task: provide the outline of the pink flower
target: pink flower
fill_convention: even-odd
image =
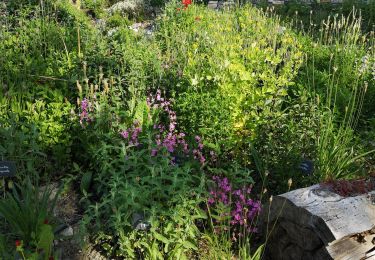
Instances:
[[[125,131],[123,131],[120,133],[123,138],[126,139],[129,137],[129,133],[126,129]]]
[[[158,151],[157,149],[152,149],[151,154],[151,156],[156,156]]]

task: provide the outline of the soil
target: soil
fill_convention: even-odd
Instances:
[[[73,230],[73,236],[67,236],[57,235],[57,239],[55,242],[55,250],[61,254],[61,259],[66,260],[76,260],[83,259],[82,247],[81,238],[79,235],[79,221],[82,219],[83,213],[79,205],[79,198],[77,193],[72,189],[62,194],[57,201],[54,214],[61,223],[67,228],[71,227]]]

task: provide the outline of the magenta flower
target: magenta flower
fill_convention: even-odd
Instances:
[[[81,102],[81,108],[80,119],[80,123],[82,126],[84,122],[91,122],[91,118],[89,116],[89,102],[87,98],[84,98]]]
[[[153,157],[157,155],[158,151],[157,149],[152,149],[151,152],[151,156],[153,156]]]
[[[128,139],[129,136],[129,132],[126,130],[125,130],[120,133],[121,135],[124,139]]]
[[[207,201],[209,207],[215,209],[215,207],[221,203],[228,206],[230,210],[230,215],[231,217],[230,222],[232,234],[234,239],[236,240],[241,232],[239,231],[244,229],[250,232],[256,232],[255,228],[251,226],[252,221],[259,213],[261,209],[260,201],[253,200],[250,196],[249,192],[252,188],[244,186],[242,189],[232,189],[232,186],[227,177],[222,178],[217,176],[213,176],[212,178],[215,183],[215,187],[209,191],[209,197]],[[217,223],[219,230],[224,223]]]

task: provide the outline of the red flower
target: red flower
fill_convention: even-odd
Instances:
[[[23,243],[19,240],[16,240],[15,243],[16,247],[20,247],[22,244]]]
[[[177,8],[177,11],[181,11],[181,8]]]
[[[45,219],[43,223],[45,224],[49,224],[49,220],[47,219]]]
[[[195,16],[195,21],[200,21],[201,19],[198,15],[196,18]]]
[[[190,5],[192,4],[192,0],[182,0],[182,3],[185,7],[186,8]]]

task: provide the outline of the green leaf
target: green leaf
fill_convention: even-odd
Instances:
[[[262,256],[264,245],[260,245],[262,246],[259,246],[255,253],[252,255],[250,260],[260,260]]]
[[[186,239],[183,243],[183,246],[187,249],[199,250],[198,249],[196,245],[195,245],[191,242],[187,240]]]
[[[154,237],[158,240],[166,244],[168,244],[170,241],[164,236],[158,233],[154,233]]]
[[[87,192],[91,183],[92,179],[92,173],[90,172],[85,172],[82,177],[80,186],[81,192]]]
[[[52,245],[54,237],[52,226],[47,224],[43,224],[40,228],[39,240],[38,243],[37,247],[45,252],[45,259],[48,259],[51,254]]]

